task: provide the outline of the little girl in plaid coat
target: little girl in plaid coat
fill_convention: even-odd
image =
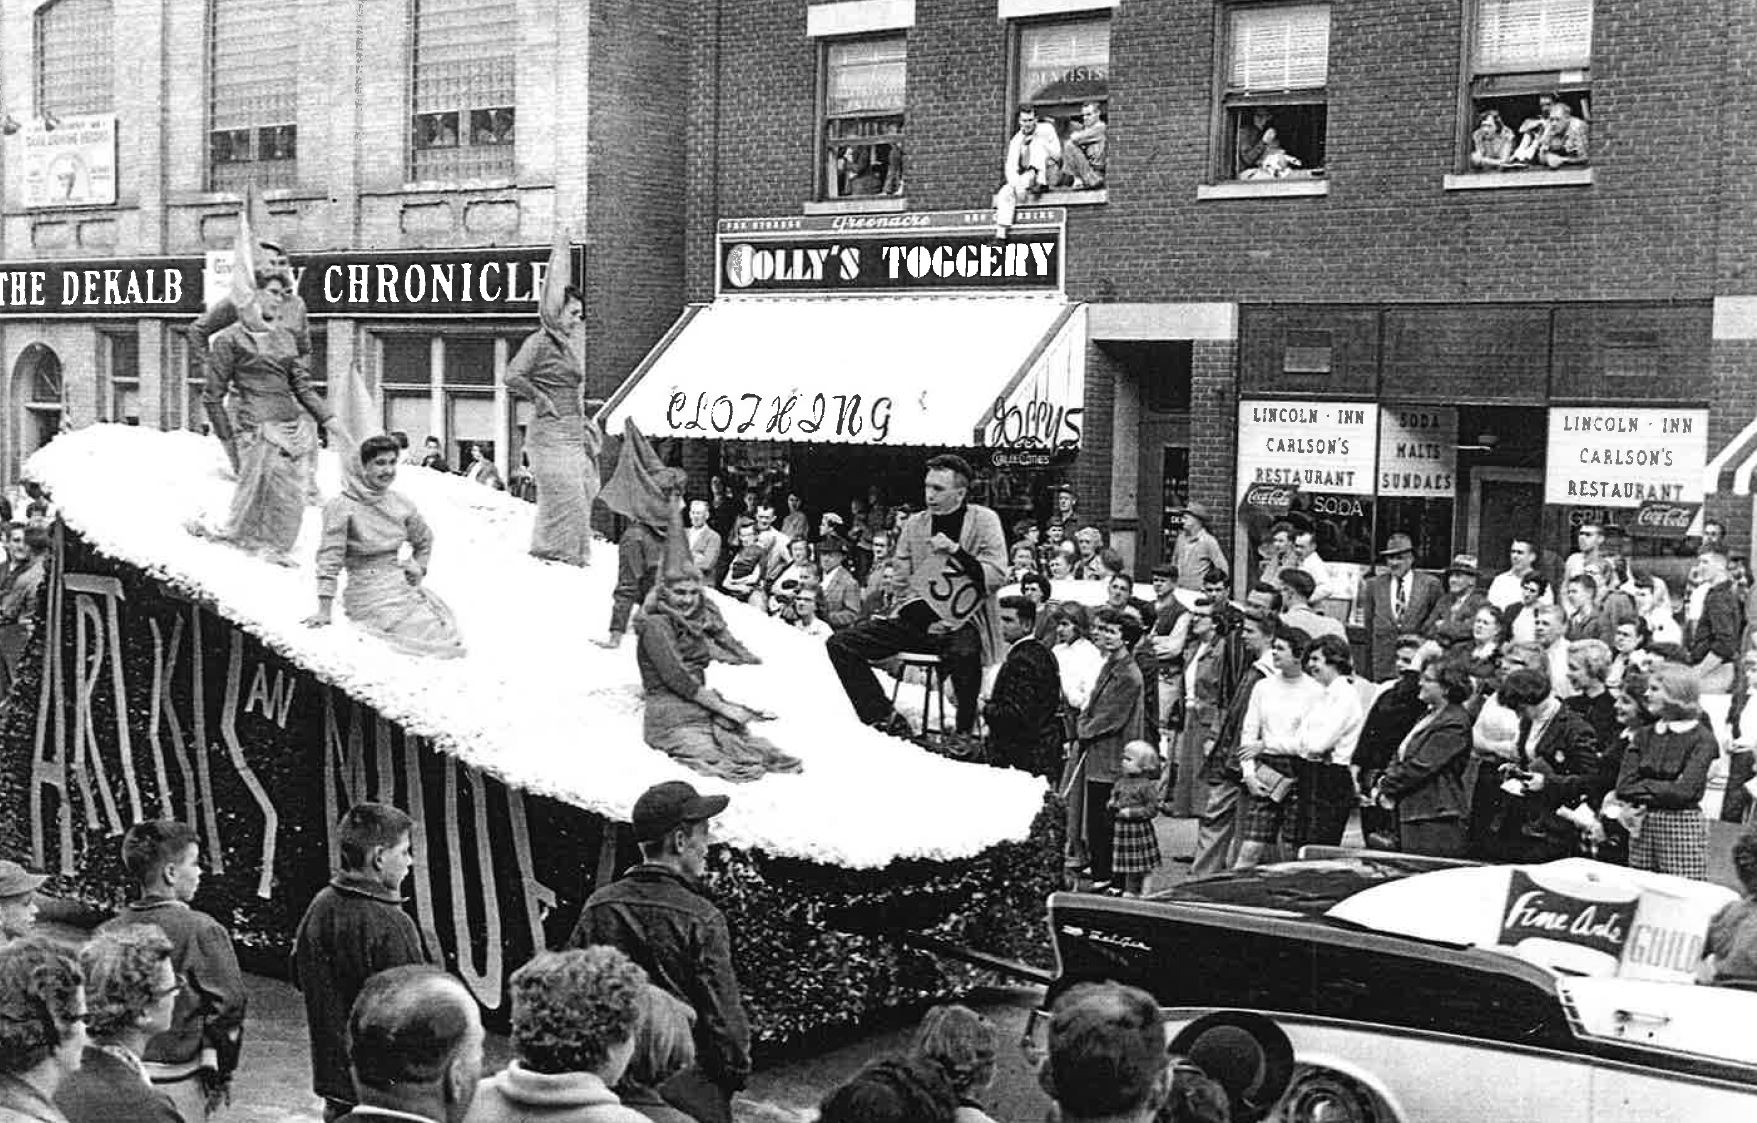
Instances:
[[[1148,741],[1135,740],[1125,745],[1122,753],[1121,776],[1114,786],[1109,802],[1113,817],[1113,871],[1123,883],[1123,897],[1140,897],[1147,875],[1159,867],[1161,856],[1153,823],[1157,810],[1161,763],[1157,752]]]

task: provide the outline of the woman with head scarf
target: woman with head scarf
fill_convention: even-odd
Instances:
[[[708,663],[753,664],[761,661],[731,634],[719,610],[703,593],[701,576],[695,567],[681,529],[681,514],[673,505],[657,585],[647,597],[635,626],[637,640],[636,656],[645,698],[643,736],[647,743],[696,771],[737,782],[752,781],[770,772],[800,772],[802,764],[750,730],[750,722],[772,720],[772,714],[726,699],[705,683]]]
[[[409,654],[448,658],[464,655],[465,649],[450,607],[423,586],[432,553],[433,533],[411,501],[391,487],[397,472],[399,446],[389,435],[367,437],[354,457],[345,459],[343,493],[326,503],[323,514],[323,533],[317,556],[318,611],[304,621],[314,627],[330,625],[338,575],[345,569],[349,578],[343,592],[343,612],[360,629]],[[405,543],[411,548],[408,558],[401,556]]]
[[[507,367],[504,384],[514,397],[530,401],[534,407],[525,446],[537,492],[537,509],[529,552],[533,557],[583,567],[590,557],[590,520],[592,505],[601,485],[598,461],[604,439],[595,419],[586,417],[582,396],[584,365],[574,345],[583,321],[583,295],[567,282],[572,272],[566,229],[557,229],[539,307],[541,328],[526,339]]]
[[[277,564],[294,565],[289,553],[297,540],[311,486],[311,457],[317,446],[317,423],[336,434],[333,415],[322,395],[310,386],[308,357],[302,355],[292,334],[277,322],[279,312],[291,289],[285,274],[269,267],[253,269],[248,252],[240,252],[233,268],[245,274],[235,284],[234,298],[240,319],[211,338],[203,400],[214,433],[223,441],[238,478],[226,525],[211,536],[261,554]]]
[[[687,551],[686,533],[682,528],[683,493],[688,478],[681,469],[665,466],[632,420],[625,425],[620,456],[613,477],[602,495],[608,508],[630,521],[618,544],[618,580],[613,592],[613,603],[608,638],[599,645],[611,649],[619,648],[635,609],[643,604],[653,590],[667,542],[675,537]]]

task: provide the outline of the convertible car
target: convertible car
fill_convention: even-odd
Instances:
[[[1697,983],[1708,921],[1736,895],[1720,886],[1573,859],[1536,866],[1476,866],[1366,851],[1305,859],[1209,878],[1137,901],[1066,892],[1052,896],[1048,912],[1058,963],[1050,998],[1076,983],[1109,979],[1145,988],[1167,1009],[1171,1052],[1191,1057],[1233,1092],[1234,1119],[1319,1123],[1614,1123],[1697,1123],[1757,1119],[1757,991]]]

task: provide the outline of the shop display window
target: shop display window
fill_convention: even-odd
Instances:
[[[139,331],[131,327],[127,330],[114,332],[105,331],[99,334],[100,385],[104,387],[106,400],[101,403],[106,421],[138,425],[140,421]]]
[[[40,114],[100,114],[114,111],[113,0],[55,0],[37,9],[34,17],[36,110]]]
[[[1584,166],[1590,162],[1592,0],[1477,0],[1469,47],[1468,99],[1470,112],[1460,164],[1468,172],[1545,171]]]
[[[1095,17],[1048,22],[1021,23],[1016,29],[1013,77],[1014,105],[1034,108],[1040,121],[1053,125],[1060,156],[1049,161],[1048,191],[1089,191],[1108,186],[1108,136],[1111,21],[1107,13]],[[1005,125],[1009,133],[1016,127],[1011,108]]]
[[[1327,91],[1330,8],[1328,4],[1238,4],[1227,9],[1222,25],[1224,44],[1221,54],[1221,100],[1218,111],[1217,180],[1307,179],[1324,175],[1326,159]]]
[[[209,5],[208,131],[208,187],[214,191],[243,191],[250,183],[262,190],[293,187],[297,181],[296,94],[300,45],[296,6],[269,0],[228,0]]]
[[[511,0],[413,0],[411,11],[412,60],[409,177],[416,182],[449,182],[508,178],[513,174],[516,115],[514,79],[518,36],[517,7]]]
[[[906,80],[906,36],[898,34],[872,38],[832,40],[823,45],[821,59],[824,96],[821,117],[823,163],[822,198],[830,199],[904,195],[904,131]]]

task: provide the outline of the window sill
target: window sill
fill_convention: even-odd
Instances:
[[[1529,169],[1512,172],[1486,172],[1459,174],[1447,174],[1444,178],[1444,189],[1448,191],[1590,186],[1594,182],[1593,167],[1566,167],[1559,169]]]
[[[1198,185],[1196,198],[1201,201],[1234,199],[1326,196],[1331,192],[1329,179],[1291,179],[1243,181]]]
[[[236,207],[242,203],[244,196],[242,192],[230,191],[204,191],[176,195],[169,201],[172,206],[221,206]],[[261,191],[259,198],[266,204],[298,202],[314,202],[327,200],[329,196],[325,192],[305,189],[281,188]]]
[[[871,196],[865,197],[815,201],[806,201],[803,206],[803,214],[807,216],[894,213],[902,213],[908,210],[907,198],[897,196]]]
[[[1103,188],[1084,190],[1066,190],[1046,191],[1032,200],[1030,206],[1054,206],[1058,207],[1104,205],[1108,203],[1108,188]]]

